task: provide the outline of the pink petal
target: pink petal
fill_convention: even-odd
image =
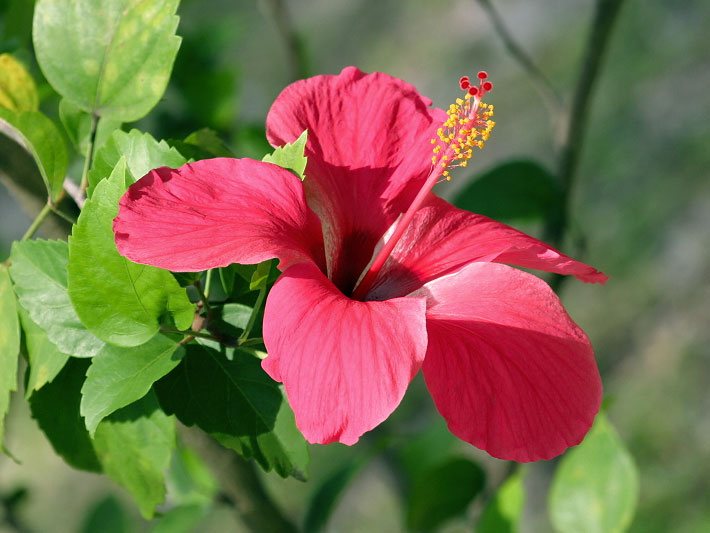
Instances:
[[[381,302],[361,302],[348,299],[312,264],[298,264],[283,273],[268,296],[264,321],[264,340],[269,354],[262,364],[265,371],[274,379],[283,383],[299,429],[310,442],[323,444],[337,441],[350,445],[358,441],[359,437],[385,420],[400,402],[408,385],[421,366],[426,350],[425,298],[402,298]]]
[[[322,75],[297,82],[287,87],[276,99],[267,117],[267,138],[275,146],[294,141],[304,130],[308,129],[306,186],[309,205],[318,213],[325,226],[326,253],[329,276],[340,289],[347,293],[352,287],[370,258],[375,244],[400,213],[405,211],[430,170],[432,150],[430,140],[446,116],[442,110],[428,108],[432,101],[418,94],[414,86],[382,73],[366,74],[353,67],[348,67],[338,75]]]
[[[284,269],[296,262],[313,260],[323,265],[322,235],[318,218],[307,206],[301,181],[291,173],[275,165],[246,159],[218,158],[187,164],[175,170],[166,167],[155,169],[130,187],[121,200],[118,215],[114,221],[115,238],[119,252],[133,261],[176,271],[199,271],[235,263],[252,264],[276,257],[281,260],[280,268]]]
[[[483,216],[459,209],[432,194],[426,205],[420,209],[396,247],[370,292],[369,299],[381,299],[408,294],[429,281],[455,271],[472,262],[495,262],[568,275],[573,275],[584,282],[605,283],[607,276],[595,268],[575,260],[544,243],[511,227]]]
[[[428,294],[427,324],[429,343],[423,370],[426,382],[439,411],[446,418],[451,433],[498,458],[523,462],[552,458],[583,439],[600,407],[602,388],[591,345],[585,333],[570,319],[557,297],[543,281],[529,274],[504,265],[476,262],[452,275],[430,282],[414,295]]]

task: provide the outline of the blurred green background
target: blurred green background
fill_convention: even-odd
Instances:
[[[628,445],[641,471],[641,497],[632,532],[710,532],[710,263],[710,69],[708,64],[710,5],[706,0],[671,2],[627,0],[619,17],[593,102],[588,133],[572,202],[572,232],[563,250],[576,253],[612,277],[606,286],[588,286],[571,280],[564,288],[563,298],[571,314],[593,339],[610,404],[608,415]],[[160,106],[137,126],[158,137],[178,137],[206,125],[218,131],[240,155],[260,156],[267,151],[262,128],[269,105],[280,90],[297,76],[335,72],[352,63],[367,71],[380,70],[411,82],[443,108],[458,95],[457,78],[485,67],[497,86],[488,101],[495,104],[497,127],[490,142],[469,168],[437,191],[447,198],[481,173],[509,159],[532,158],[554,169],[556,159],[553,122],[526,72],[507,54],[484,11],[475,0],[309,0],[273,1],[183,0],[180,8],[182,45],[168,90]],[[27,495],[17,506],[18,520],[34,532],[109,531],[90,524],[97,505],[125,517],[124,531],[149,530],[127,498],[106,479],[70,470],[53,452],[18,401],[8,423],[8,445],[21,464],[0,456],[0,495],[27,488]],[[594,6],[591,0],[499,0],[494,2],[513,34],[569,103]],[[331,531],[402,531],[397,480],[379,459],[369,462],[345,494],[331,522]],[[316,484],[349,460],[365,455],[366,443],[354,449],[338,445],[312,447],[312,479],[307,484],[266,474],[267,485],[284,508],[299,522]],[[436,443],[442,424],[419,380],[389,424],[392,434],[416,435],[425,430]],[[528,495],[523,531],[550,531],[545,501],[553,464],[540,462],[527,468]],[[0,256],[5,257],[11,241],[20,237],[31,221],[0,186]],[[24,8],[33,2],[4,0],[0,5],[6,51],[28,46]],[[199,531],[240,530],[229,508],[219,506],[199,524]],[[440,445],[458,447],[458,453],[484,460],[494,482],[507,465],[445,438]],[[43,109],[56,115],[56,98],[45,85]],[[447,525],[446,531],[467,531],[465,518]],[[0,523],[0,533],[14,530]]]

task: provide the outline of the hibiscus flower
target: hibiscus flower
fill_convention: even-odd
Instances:
[[[263,333],[268,354],[262,367],[275,381],[282,382],[300,430],[310,442],[354,444],[362,435],[384,421],[398,405],[412,379],[421,370],[437,408],[455,435],[499,458],[521,461],[548,459],[583,440],[600,406],[601,384],[589,339],[567,314],[556,295],[542,279],[508,265],[572,275],[585,282],[604,282],[605,275],[514,229],[480,215],[459,210],[430,191],[454,166],[463,166],[490,133],[492,108],[481,102],[481,96],[492,87],[482,72],[477,86],[461,78],[466,95],[445,112],[436,108],[410,84],[382,73],[366,74],[351,66],[337,75],[320,75],[289,85],[276,99],[267,117],[267,136],[273,146],[282,146],[308,130],[306,178],[303,182],[292,173],[272,164],[246,159],[219,158],[191,163],[177,169],[157,168],[131,186],[122,199],[114,228],[118,250],[130,260],[175,271],[201,271],[234,263],[251,264],[278,257],[281,274],[266,299]]]

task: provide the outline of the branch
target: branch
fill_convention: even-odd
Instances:
[[[262,0],[262,5],[264,5],[275,24],[277,30],[285,44],[289,69],[289,76],[292,81],[304,78],[308,76],[307,60],[302,39],[295,30],[291,17],[285,4],[285,0]]]
[[[536,65],[529,55],[525,51],[521,45],[517,43],[507,28],[501,16],[492,4],[490,0],[476,0],[481,7],[486,13],[490,20],[495,30],[509,54],[528,74],[548,109],[553,116],[553,123],[563,112],[562,100],[550,81]]]
[[[82,193],[80,187],[73,181],[68,177],[66,177],[63,183],[63,188],[67,195],[73,199],[77,206],[82,209],[86,199]]]
[[[268,532],[281,533],[297,532],[297,527],[286,518],[281,510],[266,491],[255,469],[253,462],[246,461],[234,452],[223,447],[198,428],[179,426],[182,437],[187,445],[198,451],[220,484],[225,501],[231,504],[249,530],[258,533]]]
[[[587,43],[583,62],[574,95],[565,137],[561,150],[557,173],[562,189],[562,205],[558,219],[549,224],[545,230],[545,240],[554,246],[559,247],[567,231],[569,220],[569,207],[572,189],[574,187],[587,128],[590,107],[594,89],[610,39],[614,25],[624,0],[597,0],[594,17]],[[551,283],[554,290],[558,291],[564,282],[565,276],[555,276]]]

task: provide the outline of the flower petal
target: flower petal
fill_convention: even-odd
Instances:
[[[325,444],[336,441],[351,445],[358,441],[359,437],[385,420],[400,402],[408,385],[421,366],[426,349],[425,298],[403,298],[380,302],[360,302],[346,298],[313,264],[299,264],[288,269],[279,279],[268,296],[264,321],[264,340],[269,354],[261,365],[273,379],[283,382],[299,428],[309,442]]]
[[[247,159],[216,158],[187,164],[177,169],[164,167],[153,170],[130,187],[121,200],[118,215],[114,221],[115,238],[119,252],[133,261],[176,271],[199,271],[235,263],[252,264],[276,257],[282,261],[278,268],[284,269],[296,262],[312,260],[323,265],[322,234],[317,217],[307,206],[301,181],[291,173],[275,165]]]
[[[459,209],[431,194],[426,205],[421,208],[400,240],[369,293],[368,299],[384,299],[408,294],[429,281],[453,272],[472,262],[494,262],[574,276],[585,282],[604,283],[608,277],[595,268],[575,260],[539,240],[506,225],[483,216]]]
[[[589,429],[600,406],[602,387],[592,348],[586,335],[569,317],[557,297],[543,281],[530,274],[502,265],[487,263],[473,263],[455,274],[430,282],[414,295],[428,295],[427,323],[429,342],[423,369],[425,380],[438,409],[447,421],[450,431],[462,439],[498,458],[524,462],[552,458],[581,441]]]
[[[338,75],[321,75],[297,82],[287,87],[276,99],[267,117],[267,137],[275,147],[294,141],[304,130],[308,130],[306,153],[308,160],[305,183],[309,204],[319,215],[324,224],[329,277],[347,294],[370,259],[375,244],[400,213],[405,211],[431,169],[431,139],[447,115],[441,110],[429,108],[431,101],[419,94],[413,86],[383,73],[366,74],[353,67],[348,67]]]

